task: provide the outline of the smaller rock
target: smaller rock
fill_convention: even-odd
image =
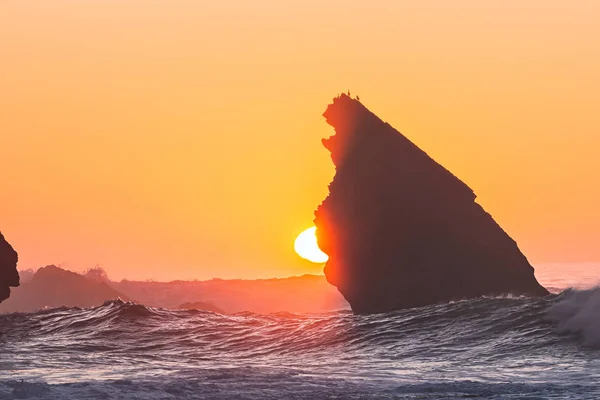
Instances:
[[[18,254],[13,248],[5,239],[0,231],[0,302],[1,302],[9,298],[10,294],[10,287],[18,287],[20,283],[19,280],[19,275],[17,270]]]
[[[208,311],[221,314],[225,314],[225,312],[221,309],[213,304],[209,302],[202,302],[198,301],[196,302],[188,302],[184,303],[179,306],[179,309],[193,309],[197,310]]]
[[[37,270],[31,281],[14,290],[10,299],[0,305],[0,312],[30,312],[42,309],[47,307],[51,308],[64,306],[69,307],[79,307],[88,308],[102,305],[106,301],[120,298],[124,301],[131,301],[131,299],[103,282],[98,282],[87,278],[77,273],[63,269],[53,265],[48,265]]]

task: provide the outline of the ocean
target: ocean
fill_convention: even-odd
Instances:
[[[472,299],[376,315],[356,316],[346,310],[317,314],[297,314],[283,313],[261,315],[248,312],[228,315],[192,310],[167,310],[113,300],[93,309],[67,308],[49,309],[30,314],[18,313],[0,315],[0,399],[471,399],[600,399],[600,289],[595,287],[600,277],[600,266],[593,264],[569,266],[555,264],[536,268],[537,279],[555,294],[546,298],[502,297]]]

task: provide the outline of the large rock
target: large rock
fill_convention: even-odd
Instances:
[[[9,298],[10,294],[10,287],[15,287],[19,286],[19,276],[17,270],[18,254],[9,243],[5,239],[1,232],[0,234],[0,302],[1,302]]]
[[[485,295],[509,295],[543,296],[549,293],[535,279],[534,270],[513,240],[475,200],[476,196],[470,188],[388,124],[372,113],[358,101],[342,94],[331,103],[323,115],[335,129],[335,135],[323,141],[336,167],[336,174],[329,187],[329,195],[314,213],[319,247],[330,256],[324,270],[328,281],[337,287],[356,313],[375,313]]]

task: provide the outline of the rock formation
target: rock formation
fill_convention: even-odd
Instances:
[[[17,269],[18,255],[11,245],[5,240],[4,236],[0,232],[0,302],[1,302],[9,298],[10,294],[10,287],[15,287],[19,286],[19,277]]]
[[[182,304],[177,308],[185,310],[192,310],[209,311],[215,313],[221,314],[225,314],[225,312],[214,304],[210,302],[205,302],[198,301],[194,302],[187,302]]]
[[[29,283],[25,283],[13,291],[10,299],[0,305],[0,312],[30,312],[48,307],[52,308],[64,306],[71,307],[92,307],[102,305],[105,301],[119,298],[124,301],[131,301],[131,299],[111,287],[106,283],[92,280],[74,272],[63,269],[53,265],[38,269]]]
[[[119,282],[110,282],[109,286],[147,306],[172,309],[200,306],[191,308],[209,309],[198,304],[197,300],[202,299],[202,303],[217,305],[221,311],[210,310],[215,312],[226,313],[251,312],[265,314],[282,312],[303,313],[319,313],[350,308],[347,303],[335,287],[328,283],[323,275],[304,275],[295,277],[264,279],[214,279],[203,281],[179,281],[163,282],[135,281],[123,280]]]
[[[512,239],[475,200],[476,196],[468,186],[436,162],[400,133],[372,113],[358,101],[342,94],[331,103],[323,115],[335,129],[335,135],[323,140],[336,167],[336,174],[329,187],[329,195],[314,213],[319,247],[330,256],[324,270],[328,281],[337,287],[356,313],[375,313],[485,295],[511,294],[533,296],[542,296],[549,293],[535,279],[534,270]]]

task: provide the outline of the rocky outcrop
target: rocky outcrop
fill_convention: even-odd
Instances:
[[[329,187],[329,195],[314,213],[319,247],[330,256],[324,270],[328,281],[337,287],[356,313],[375,313],[485,295],[511,294],[533,296],[542,296],[549,293],[535,279],[534,270],[512,239],[475,200],[476,196],[470,188],[388,124],[372,113],[357,100],[342,94],[331,103],[323,115],[335,129],[335,135],[323,141],[336,167],[336,174]]]
[[[0,302],[1,302],[9,298],[10,294],[10,287],[15,287],[19,286],[19,277],[17,269],[18,255],[11,245],[5,240],[4,236],[0,232]]]
[[[225,314],[225,312],[214,304],[210,302],[205,302],[198,301],[194,302],[187,302],[182,304],[177,308],[185,310],[192,310],[209,311],[215,313],[221,314]]]
[[[215,304],[224,313],[251,312],[265,314],[282,312],[305,313],[320,313],[349,308],[348,304],[336,289],[328,283],[323,275],[307,275],[284,278],[260,279],[249,280],[243,279],[214,279],[203,281],[179,281],[164,282],[123,280],[119,282],[110,282],[111,287],[147,306],[158,307],[171,309],[194,307],[207,309],[197,302],[200,298],[204,304]]]
[[[0,305],[0,312],[30,312],[48,307],[51,308],[64,306],[71,307],[90,307],[99,306],[108,300],[120,299],[124,301],[131,301],[131,299],[114,289],[104,282],[92,280],[74,272],[63,269],[53,265],[38,269],[29,283],[25,283],[15,290],[9,299]]]

